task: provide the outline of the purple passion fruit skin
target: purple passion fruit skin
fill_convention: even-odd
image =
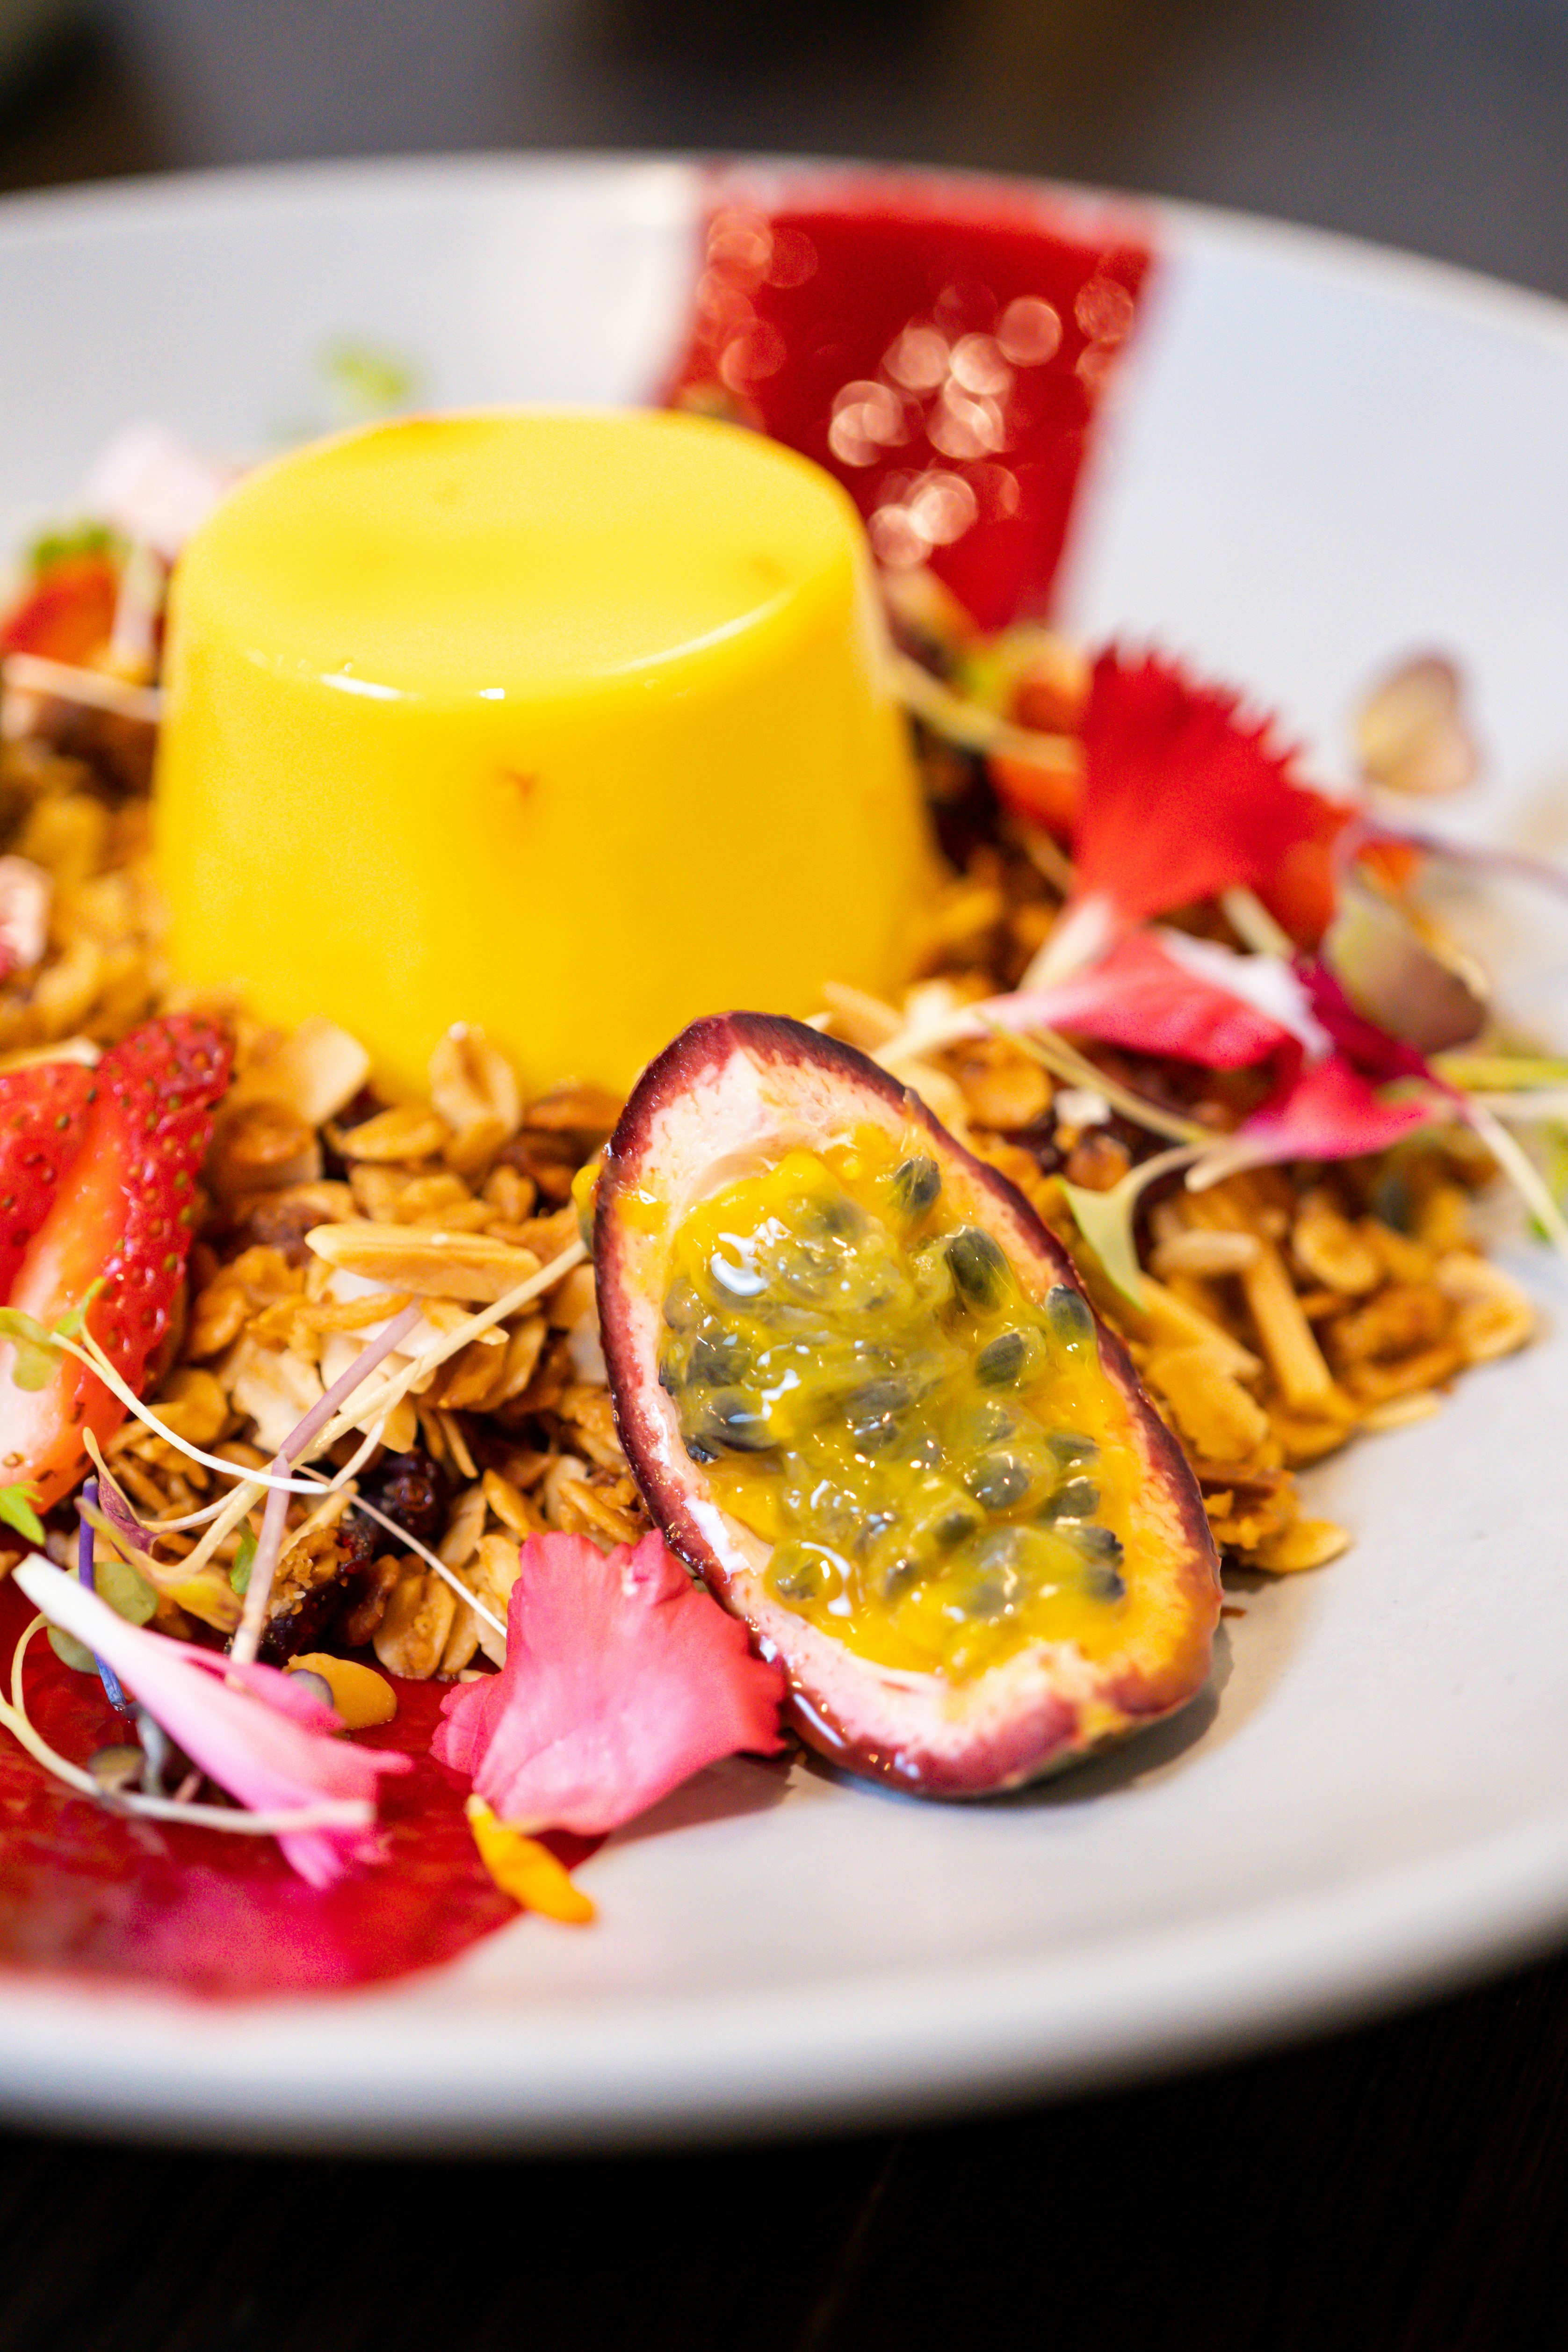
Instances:
[[[977,1797],[1024,1784],[1186,1704],[1205,1685],[1220,1599],[1218,1563],[1196,1482],[1177,1444],[1145,1398],[1122,1343],[1092,1317],[1070,1260],[1015,1187],[957,1144],[915,1095],[857,1051],[785,1017],[738,1013],[694,1023],[643,1072],[607,1149],[599,1182],[594,1235],[602,1339],[619,1429],[635,1478],[665,1539],[789,1674],[788,1717],[806,1742],[844,1769],[928,1797]],[[1000,1267],[1006,1300],[945,1302],[934,1349],[947,1370],[908,1476],[977,1481],[971,1462],[943,1457],[973,1379],[984,1384],[1016,1347],[1012,1333],[1071,1335],[1071,1360],[1035,1369],[1040,1398],[1013,1413],[1024,1454],[1057,1419],[1100,1433],[1085,1444],[1097,1484],[1084,1487],[1082,1461],[1064,1463],[1052,1496],[986,1497],[979,1519],[907,1600],[895,1572],[846,1568],[855,1589],[800,1581],[798,1539],[777,1542],[789,1573],[773,1573],[781,1480],[768,1465],[821,1460],[810,1446],[858,1445],[834,1404],[822,1439],[810,1401],[772,1390],[766,1427],[705,1441],[685,1387],[693,1346],[666,1321],[666,1302],[692,1296],[686,1269],[737,1208],[774,1199],[784,1162],[822,1174],[825,1199],[847,1199],[845,1247],[885,1266],[906,1316],[895,1328],[852,1301],[831,1339],[852,1353],[897,1330],[894,1369],[904,1369],[931,1257],[976,1253]],[[1045,1596],[937,1652],[965,1561],[971,1588],[998,1549],[1068,1563],[1064,1582],[1040,1585]],[[928,1171],[914,1206],[894,1181],[912,1163]],[[854,1203],[899,1198],[888,1230]],[[768,1302],[741,1297],[735,1317],[760,1314]],[[777,1451],[780,1426],[807,1454]],[[865,1477],[882,1475],[872,1454],[860,1454]],[[1071,1524],[1052,1519],[1067,1497]]]

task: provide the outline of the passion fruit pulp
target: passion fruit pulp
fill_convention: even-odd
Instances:
[[[1095,1319],[1068,1259],[1016,1190],[948,1136],[917,1098],[856,1051],[783,1018],[741,1013],[695,1023],[643,1074],[604,1155],[594,1235],[605,1355],[621,1433],[635,1476],[667,1540],[789,1672],[790,1719],[808,1742],[847,1768],[927,1795],[977,1795],[1022,1783],[1188,1701],[1205,1683],[1220,1593],[1214,1549],[1191,1470],[1140,1389],[1124,1349]]]

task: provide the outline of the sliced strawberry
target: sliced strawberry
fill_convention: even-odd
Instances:
[[[59,1185],[81,1150],[88,1111],[97,1091],[97,1073],[73,1061],[41,1062],[0,1075],[0,1301],[7,1298],[27,1248],[55,1203]]]
[[[13,1284],[10,1303],[51,1328],[102,1280],[87,1324],[127,1384],[138,1388],[167,1329],[189,1248],[196,1176],[211,1137],[211,1109],[227,1086],[232,1049],[223,1032],[204,1019],[180,1014],[145,1025],[105,1055],[96,1073],[97,1089],[70,1178],[33,1238]],[[71,1486],[84,1465],[83,1430],[105,1436],[123,1418],[123,1407],[98,1378],[68,1357],[46,1388],[28,1391],[0,1381],[0,1477],[36,1484],[45,1510]]]
[[[106,555],[86,554],[59,557],[37,574],[20,601],[0,618],[0,653],[26,652],[78,666],[108,643],[112,631],[118,590],[118,572]]]

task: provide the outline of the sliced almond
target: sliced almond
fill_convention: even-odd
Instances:
[[[306,1236],[308,1245],[328,1263],[392,1290],[418,1297],[445,1297],[479,1305],[493,1302],[538,1270],[540,1262],[533,1252],[481,1234],[355,1221],[313,1228]]]

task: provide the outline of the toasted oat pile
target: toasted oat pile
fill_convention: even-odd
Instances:
[[[237,1037],[236,1079],[217,1122],[183,1321],[153,1382],[155,1410],[178,1434],[245,1467],[259,1467],[379,1325],[413,1299],[436,1336],[557,1257],[577,1231],[571,1181],[608,1136],[619,1106],[598,1089],[575,1086],[525,1104],[511,1068],[477,1031],[454,1031],[433,1057],[428,1100],[388,1104],[369,1089],[364,1052],[324,1020],[285,1038],[225,1005]],[[1457,1373],[1528,1340],[1532,1310],[1471,1239],[1469,1202],[1490,1169],[1458,1136],[1330,1171],[1269,1171],[1154,1199],[1141,1246],[1149,1278],[1141,1315],[1087,1261],[1084,1276],[1196,1466],[1217,1538],[1233,1561],[1279,1571],[1321,1565],[1348,1540],[1337,1527],[1301,1517],[1292,1474],[1364,1429],[1387,1428],[1434,1411]],[[502,1619],[522,1535],[556,1528],[611,1544],[636,1538],[648,1523],[615,1433],[599,1346],[591,1268],[580,1263],[534,1304],[463,1347],[399,1404],[354,1490],[293,1503],[264,1655],[371,1643],[384,1666],[409,1676],[453,1675],[499,1654],[500,1638],[426,1566],[350,1509],[357,1492],[428,1545]],[[146,869],[146,758],[109,723],[58,750],[37,737],[0,747],[0,1065],[62,1048],[84,1056],[175,999],[161,961],[159,908]],[[1082,1087],[1061,1087],[1016,1043],[967,1045],[904,1072],[944,1118],[1010,1177],[1082,1258],[1059,1179],[1103,1191],[1157,1145]],[[1061,899],[1061,856],[1048,838],[964,801],[967,778],[949,752],[931,752],[930,782],[954,872],[926,922],[924,985],[970,997],[1012,985],[1049,930]],[[174,1519],[213,1499],[219,1479],[132,1420],[107,1448],[114,1473],[144,1514]],[[233,1631],[256,1514],[159,1607],[170,1632]],[[1252,1075],[1227,1080],[1102,1054],[1099,1066],[1221,1130],[1252,1107]],[[902,1010],[831,987],[825,1023],[873,1052],[902,1026]],[[161,1538],[171,1563],[195,1548],[193,1533]],[[28,961],[29,921],[44,952]]]

